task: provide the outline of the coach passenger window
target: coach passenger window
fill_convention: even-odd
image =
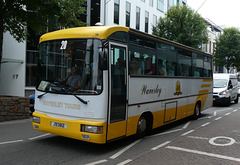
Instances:
[[[145,69],[144,74],[147,75],[155,75],[155,68],[156,70],[155,63],[155,58],[156,60],[154,53],[150,51],[148,51],[148,54],[144,54]]]
[[[191,61],[192,63],[191,56],[191,52],[187,51],[188,50],[178,49],[178,76],[189,76],[193,75],[191,73],[191,65],[192,67]]]
[[[211,58],[207,57],[204,57],[204,77],[212,77],[212,67]]]
[[[194,77],[203,77],[203,56],[200,55],[196,53],[194,53],[192,54],[193,64],[193,73],[192,73]]]
[[[177,72],[176,71],[177,69],[176,64],[177,60],[176,60],[177,55],[175,47],[173,46],[161,43],[158,43],[157,46],[157,59],[159,63],[162,62],[162,65],[163,69],[166,69],[166,76],[175,76]],[[161,76],[161,73],[157,73],[160,74]],[[159,65],[158,67],[160,67]],[[158,69],[159,71],[159,68]]]
[[[117,40],[120,41],[127,42],[127,39],[128,33],[124,32],[117,32],[113,33],[110,37],[109,35],[109,39]]]
[[[136,46],[130,45],[129,48],[129,71],[131,70],[130,66],[136,65],[137,65],[138,68],[141,68],[136,70],[141,70],[141,75],[154,75],[155,73],[155,67],[156,61],[155,63],[156,58],[155,54],[157,53],[153,50],[143,47]],[[130,74],[132,73],[130,72],[129,72]],[[137,72],[138,74],[140,73],[138,72]]]

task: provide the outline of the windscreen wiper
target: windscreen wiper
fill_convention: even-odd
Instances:
[[[87,104],[89,103],[76,95],[74,93],[73,96],[74,96],[80,101],[85,104]]]
[[[49,92],[46,92],[42,94],[37,96],[38,99],[39,97],[39,99],[43,96]]]

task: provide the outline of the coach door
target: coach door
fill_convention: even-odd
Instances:
[[[127,64],[127,47],[124,45],[110,43],[110,80],[110,88],[109,92],[110,97],[109,104],[109,108],[108,129],[107,140],[110,140],[119,137],[124,136],[126,133],[126,98],[127,76],[127,72],[126,68]]]

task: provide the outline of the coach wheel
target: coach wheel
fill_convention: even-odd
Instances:
[[[200,103],[197,103],[194,110],[194,119],[200,118],[199,117],[201,114],[201,107]]]
[[[137,126],[137,132],[136,136],[137,138],[141,138],[145,136],[147,131],[147,121],[145,117],[143,116],[142,115],[139,119]]]

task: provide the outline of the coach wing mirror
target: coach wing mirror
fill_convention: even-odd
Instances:
[[[104,48],[103,51],[102,50],[99,54],[99,69],[102,70],[107,70],[108,69],[108,65],[107,58],[108,60],[107,55],[108,54],[107,51],[109,49]]]

